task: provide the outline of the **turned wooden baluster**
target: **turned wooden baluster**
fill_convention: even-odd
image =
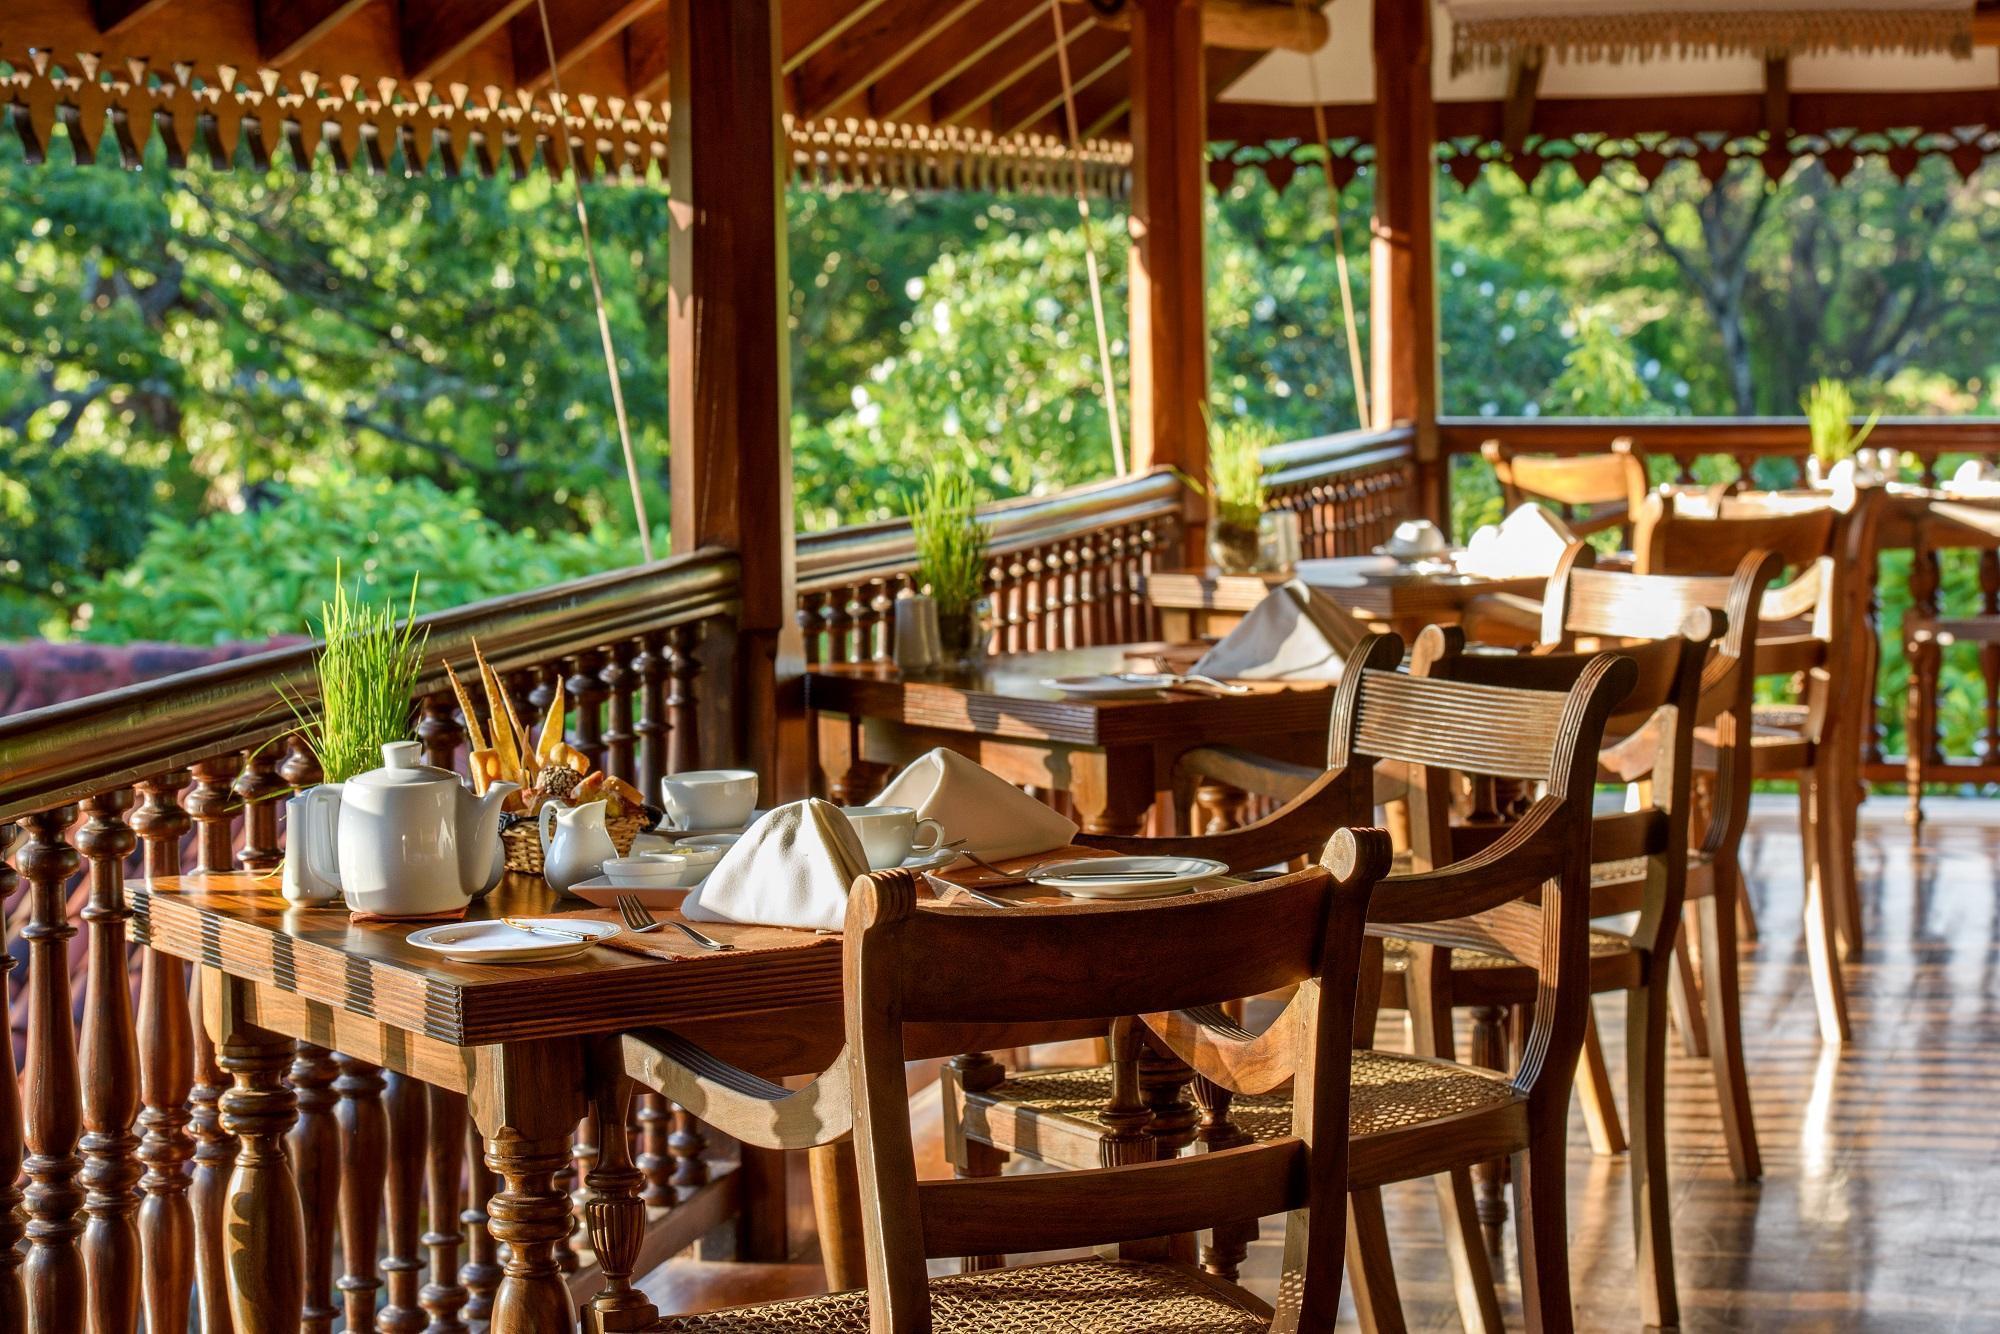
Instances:
[[[133,797],[121,789],[86,799],[86,818],[77,836],[77,848],[89,862],[90,897],[83,913],[88,936],[87,987],[79,1057],[85,1079],[82,1102],[84,1133],[81,1142],[88,1222],[83,1240],[90,1294],[89,1315],[92,1334],[135,1330],[138,1312],[140,1254],[135,1218],[142,1167],[135,1154],[139,1139],[132,1129],[138,1109],[138,1055],[127,968],[126,923],[130,918],[124,890],[124,863],[138,842],[124,815]]]
[[[494,1294],[502,1276],[497,1256],[497,1245],[490,1229],[486,1203],[498,1189],[497,1180],[484,1160],[484,1139],[467,1119],[467,1204],[459,1219],[466,1232],[467,1261],[459,1271],[459,1280],[468,1293],[463,1315],[468,1321],[483,1322],[490,1317]]]
[[[638,719],[635,725],[639,744],[639,786],[647,801],[657,802],[661,778],[668,772],[667,721],[665,706],[666,659],[663,650],[663,636],[650,632],[639,641],[639,651],[633,662],[633,670],[638,679]],[[808,636],[809,653],[812,646]]]
[[[79,1212],[85,1197],[76,1180],[83,1164],[76,1151],[80,1134],[80,1083],[71,1011],[68,942],[76,933],[65,914],[65,886],[80,862],[76,851],[63,837],[78,813],[73,806],[29,815],[22,821],[31,837],[16,856],[19,870],[29,881],[29,921],[21,934],[28,944],[27,1006],[28,1014],[27,1050],[20,1091],[24,1107],[26,1233],[29,1245],[24,1272],[30,1331],[75,1329],[85,1308],[86,1274],[78,1240],[85,1225]]]
[[[227,1182],[237,1154],[237,1142],[222,1130],[219,1105],[224,1079],[203,1020],[199,977],[190,978],[190,1020],[192,1033],[194,1084],[189,1093],[190,1129],[196,1144],[189,1193],[194,1232],[194,1262],[200,1301],[202,1334],[232,1334],[233,1326],[228,1297],[224,1234]]]
[[[399,1073],[390,1073],[382,1103],[386,1121],[386,1252],[379,1265],[386,1280],[386,1300],[375,1322],[379,1334],[420,1334],[428,1320],[417,1302],[423,1261],[419,1254],[421,1195],[428,1139],[426,1095],[421,1081]]]
[[[1193,1084],[1193,1097],[1201,1113],[1195,1139],[1210,1153],[1253,1143],[1253,1139],[1230,1119],[1231,1090],[1197,1075]],[[1211,1230],[1209,1243],[1201,1249],[1202,1269],[1234,1283],[1247,1254],[1249,1243],[1257,1237],[1257,1223],[1252,1223],[1220,1225]]]
[[[628,642],[612,645],[597,676],[609,703],[607,726],[603,736],[605,758],[603,764],[606,772],[631,782],[636,780],[633,699],[634,672],[624,659],[632,644]]]
[[[873,581],[874,593],[869,602],[870,618],[870,631],[864,646],[864,657],[877,662],[891,662],[894,655],[894,610],[899,579],[884,578]]]
[[[224,756],[199,762],[193,766],[194,782],[188,793],[185,806],[197,826],[196,872],[201,874],[228,872],[233,866],[232,805],[231,784],[239,769],[238,757]]]
[[[672,1161],[668,1147],[672,1116],[664,1096],[646,1090],[638,1095],[635,1114],[640,1136],[640,1151],[637,1162],[645,1182],[643,1201],[647,1206],[668,1207],[675,1202],[676,1196],[672,1186]]]
[[[23,1257],[19,1246],[25,1233],[25,1219],[20,1208],[24,1196],[19,1186],[24,1153],[19,1084],[13,1078],[0,1078],[0,1328],[14,1330],[26,1328],[26,1299],[20,1272]],[[9,978],[16,962],[11,955],[0,949],[0,1045],[0,1057],[5,1057],[5,1071],[15,1070],[11,1019]],[[16,888],[16,876],[12,865],[0,859],[0,903],[6,903]],[[11,845],[17,833],[16,825],[0,823],[0,850]]]
[[[555,666],[537,666],[525,670],[525,674],[529,682],[526,697],[527,708],[520,710],[523,723],[530,733],[530,744],[539,734],[539,726],[554,698],[554,685],[559,676]]]
[[[428,1144],[426,1176],[426,1213],[428,1228],[421,1239],[428,1251],[430,1278],[418,1296],[427,1317],[426,1334],[455,1334],[466,1329],[461,1314],[469,1298],[458,1267],[462,1236],[459,1226],[464,1199],[461,1183],[465,1162],[468,1113],[465,1095],[428,1085]]]
[[[702,667],[695,654],[699,630],[694,624],[672,626],[668,640],[671,650],[666,708],[669,727],[668,771],[677,773],[699,768],[701,748],[694,682]]]
[[[340,1177],[339,1131],[334,1112],[339,1098],[333,1087],[339,1068],[331,1052],[301,1040],[294,1044],[289,1079],[296,1094],[298,1118],[287,1140],[304,1221],[303,1246],[304,1306],[300,1328],[308,1334],[326,1334],[341,1311],[334,1303],[333,1250]]]
[[[818,666],[824,659],[824,649],[821,637],[821,624],[819,608],[820,596],[803,590],[798,593],[794,616],[801,635],[805,662],[808,667]]]
[[[679,1190],[691,1190],[706,1184],[711,1177],[706,1158],[706,1139],[702,1123],[684,1108],[674,1104],[672,1126],[668,1141],[668,1151],[674,1162],[672,1185]]]
[[[591,1185],[590,1173],[600,1154],[600,1129],[593,1113],[587,1114],[578,1124],[572,1148],[571,1195],[576,1210],[577,1226],[582,1227],[587,1217],[587,1207],[594,1198],[596,1189]],[[574,1272],[575,1258],[572,1239],[568,1272]]]
[[[851,644],[852,617],[850,611],[850,589],[843,587],[830,595],[823,611],[828,641],[828,660],[833,663],[846,663],[854,660]]]
[[[287,793],[289,786],[277,773],[282,754],[277,743],[255,749],[247,755],[231,789],[244,805],[245,839],[236,861],[244,870],[267,871],[281,865],[283,854],[278,838],[279,799]]]
[[[459,749],[466,739],[466,732],[456,712],[454,695],[448,691],[427,696],[423,700],[415,735],[422,745],[425,763],[439,768],[456,769]]]
[[[571,673],[563,681],[573,719],[572,729],[575,747],[586,756],[592,768],[603,768],[605,749],[603,735],[603,709],[606,693],[599,674],[604,655],[590,650],[566,661]]]
[[[593,1120],[604,1132],[586,1179],[589,1197],[584,1213],[590,1239],[604,1282],[585,1312],[586,1331],[634,1331],[649,1328],[658,1314],[650,1301],[630,1285],[646,1230],[645,1206],[640,1197],[643,1175],[632,1163],[625,1127],[633,1088],[614,1059],[596,1062],[592,1092]]]
[[[283,1077],[291,1061],[292,1042],[269,1032],[239,1024],[226,1012],[216,1060],[232,1081],[220,1098],[221,1129],[237,1138],[240,1147],[228,1181],[225,1232],[230,1308],[238,1334],[290,1334],[300,1328],[304,1304],[301,1208],[284,1147],[296,1117],[296,1097]]]
[[[337,1285],[344,1298],[346,1329],[358,1332],[372,1328],[377,1291],[383,1286],[376,1272],[377,1242],[385,1184],[388,1133],[382,1101],[384,1081],[380,1068],[343,1054],[338,1059],[340,1073],[333,1086],[340,1098],[335,1111],[340,1134],[339,1225],[343,1273]]]

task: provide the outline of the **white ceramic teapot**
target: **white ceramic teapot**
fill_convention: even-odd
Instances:
[[[352,778],[342,785],[337,837],[339,878],[349,910],[385,917],[425,916],[460,909],[486,885],[494,861],[502,803],[519,787],[511,783],[492,783],[483,795],[474,795],[453,771],[422,765],[418,743],[407,740],[383,745],[384,767]]]
[[[619,856],[606,825],[606,801],[598,800],[565,807],[552,801],[542,807],[538,819],[538,830],[543,859],[545,880],[553,889],[566,894],[575,884],[601,875],[604,862]]]

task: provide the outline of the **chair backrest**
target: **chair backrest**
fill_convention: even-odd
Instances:
[[[1805,571],[1830,554],[1840,514],[1831,503],[1811,508],[1779,508],[1760,506],[1739,496],[1722,497],[1711,514],[1682,512],[1671,495],[1649,495],[1638,511],[1633,540],[1636,573],[1658,575],[1722,575],[1733,571],[1745,555],[1757,550],[1775,552],[1789,569]]]
[[[1388,838],[1378,830],[1341,830],[1323,865],[1224,893],[1142,903],[1092,903],[1008,913],[977,907],[917,907],[918,878],[898,869],[857,879],[851,894],[844,938],[848,1051],[853,1064],[853,1122],[862,1187],[871,1325],[878,1334],[930,1329],[926,1258],[1046,1250],[1152,1238],[1283,1213],[1290,1215],[1284,1297],[1298,1328],[1331,1328],[1337,1307],[1344,1232],[1350,1056],[1359,965],[1369,894],[1390,863]],[[1224,1152],[1082,1172],[949,1181],[916,1180],[905,1078],[905,1024],[1108,1018],[1209,1006],[1287,986],[1299,988],[1286,1015],[1298,1096],[1292,1136]]]
[[[1456,773],[1529,782],[1539,793],[1525,814],[1491,845],[1461,861],[1390,878],[1378,887],[1369,918],[1421,942],[1481,949],[1516,958],[1541,974],[1527,1046],[1515,1083],[1532,1099],[1566,1097],[1582,1040],[1588,985],[1592,808],[1599,750],[1606,722],[1633,687],[1639,671],[1630,657],[1599,653],[1584,664],[1566,689],[1543,690],[1399,673],[1384,665],[1400,658],[1400,642],[1386,635],[1349,655],[1336,703],[1331,768],[1370,771],[1378,761],[1401,761],[1416,774]],[[1442,800],[1443,782],[1425,782],[1425,802]],[[1412,826],[1428,817],[1412,811]]]
[[[1629,524],[1648,491],[1648,480],[1643,462],[1636,454],[1629,439],[1615,439],[1608,454],[1556,456],[1517,453],[1496,439],[1483,442],[1481,452],[1493,468],[1509,511],[1525,503],[1540,502],[1556,508],[1573,532],[1580,536]]]

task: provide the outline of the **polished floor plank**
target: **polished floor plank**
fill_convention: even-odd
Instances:
[[[1919,842],[1903,824],[1901,798],[1872,800],[1865,813],[1859,850],[1868,936],[1866,956],[1847,968],[1856,1039],[1843,1051],[1819,1043],[1800,928],[1801,870],[1793,802],[1760,796],[1745,846],[1746,874],[1762,932],[1744,967],[1746,1042],[1765,1179],[1751,1186],[1731,1180],[1707,1065],[1671,1046],[1669,1121],[1677,1265],[1685,1331],[1887,1331],[1938,1334],[2000,1329],[2000,803],[1932,799]],[[1626,1160],[1593,1157],[1579,1116],[1571,1125],[1572,1263],[1580,1329],[1637,1329]],[[1400,1285],[1411,1330],[1458,1329],[1430,1186],[1416,1182],[1386,1192]],[[666,1311],[796,1294],[805,1278],[794,1266],[765,1278],[694,1273],[675,1261],[647,1282]],[[1277,1268],[1276,1224],[1268,1224],[1245,1275],[1266,1297]],[[1622,1001],[1600,1001],[1608,1057],[1622,1090]],[[1502,1271],[1509,1327],[1521,1327],[1512,1239]],[[934,1113],[918,1131],[929,1171],[939,1170]],[[1384,1019],[1383,1044],[1400,1045],[1400,1022]]]

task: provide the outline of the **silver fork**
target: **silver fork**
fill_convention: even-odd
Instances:
[[[683,922],[676,920],[664,921],[657,918],[632,894],[615,895],[615,905],[625,928],[635,934],[658,930],[665,925],[674,925],[694,943],[704,949],[714,951],[728,951],[737,948],[732,944],[719,941]]]

